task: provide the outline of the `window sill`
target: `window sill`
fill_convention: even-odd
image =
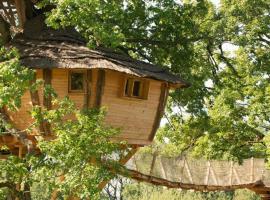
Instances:
[[[83,95],[87,93],[83,91],[68,91],[68,95],[81,95],[79,94]]]
[[[121,96],[120,98],[128,100],[139,101],[147,100],[147,98],[137,97]]]

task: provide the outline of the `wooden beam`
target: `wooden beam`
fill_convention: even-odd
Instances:
[[[43,69],[43,74],[44,84],[44,88],[47,85],[51,85],[52,77],[52,70],[50,69]],[[48,109],[49,110],[51,109],[52,105],[52,98],[50,94],[47,96],[43,95],[43,103],[44,107]]]
[[[31,100],[33,106],[40,106],[40,101],[39,97],[38,92],[37,90],[33,91],[30,90],[30,94]],[[36,75],[35,73],[33,80],[32,79],[31,84],[34,84],[36,81]]]
[[[153,140],[157,130],[159,127],[161,119],[164,113],[165,108],[167,100],[169,88],[168,90],[168,84],[166,83],[162,83],[161,87],[161,91],[159,99],[159,103],[156,114],[155,119],[153,124],[151,133],[148,138],[149,141],[151,141]]]
[[[87,70],[86,73],[85,84],[85,88],[84,103],[84,108],[88,109],[90,105],[91,90],[92,74],[92,70]]]
[[[103,90],[104,92],[105,78],[105,71],[104,69],[100,69],[98,72],[97,82],[96,87],[96,93],[95,106],[96,108],[100,108],[102,100]]]
[[[41,106],[38,92],[37,90],[33,91],[30,90],[30,94],[31,100],[33,106],[39,106],[40,112],[41,110]],[[41,123],[39,127],[39,130],[41,133],[46,135],[45,129],[44,127],[44,123]],[[33,85],[36,81],[36,75],[35,73],[33,80],[31,81]]]
[[[127,163],[131,158],[138,150],[139,149],[137,146],[136,148],[132,148],[127,154],[128,155],[126,155],[119,160],[119,164],[123,165]],[[102,181],[99,185],[98,188],[101,190],[107,185],[110,180],[106,180]]]
[[[52,70],[50,69],[43,69],[44,89],[46,86],[50,86],[52,85],[51,80],[52,82]],[[52,98],[51,94],[48,94],[48,96],[45,96],[44,92],[43,94],[43,104],[44,106],[47,110],[51,110],[52,108]],[[46,121],[45,121],[41,124],[43,124],[43,128],[46,135],[49,135],[51,132],[51,128],[50,124]]]

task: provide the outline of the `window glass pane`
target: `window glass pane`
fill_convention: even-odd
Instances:
[[[69,89],[74,90],[83,90],[84,88],[84,75],[85,74],[81,73],[72,72],[71,75],[70,79],[71,83],[70,87],[72,87]]]
[[[141,82],[139,81],[134,81],[133,86],[133,94],[131,95],[138,97],[140,96],[140,90]]]

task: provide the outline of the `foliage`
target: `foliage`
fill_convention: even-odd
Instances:
[[[208,67],[212,70],[211,75],[206,75],[201,87],[204,91],[204,95],[190,96],[193,98],[201,101],[201,105],[191,100],[184,105],[182,101],[186,99],[185,92],[180,91],[172,94],[171,106],[180,104],[180,108],[184,114],[171,114],[171,123],[172,127],[168,127],[163,133],[163,137],[169,137],[171,142],[175,144],[183,150],[190,150],[197,156],[203,155],[209,158],[241,159],[251,157],[265,157],[266,145],[268,145],[269,117],[268,111],[269,105],[269,70],[267,67],[269,63],[269,27],[264,26],[269,23],[269,1],[250,2],[252,1],[221,1],[220,9],[215,11],[212,17],[217,16],[210,28],[205,22],[200,25],[200,30],[207,29],[210,38],[207,39],[204,53],[209,60]],[[225,52],[225,46],[230,44],[231,52]],[[175,134],[175,130],[180,130],[179,134]],[[232,48],[236,49],[232,52]]]
[[[50,194],[57,189],[58,197],[62,198],[70,196],[76,196],[84,199],[88,197],[92,199],[98,199],[100,190],[97,185],[104,180],[112,177],[111,169],[117,168],[117,164],[114,161],[115,156],[124,152],[120,149],[118,143],[110,141],[110,137],[119,133],[119,130],[111,128],[103,123],[105,114],[105,109],[79,110],[74,103],[66,97],[63,99],[58,99],[56,94],[52,92],[52,88],[45,87],[44,93],[50,93],[53,98],[52,103],[54,108],[50,110],[42,108],[38,105],[34,106],[30,114],[35,121],[32,126],[25,130],[27,135],[33,131],[38,132],[38,127],[45,122],[50,124],[50,128],[56,137],[51,139],[44,137],[42,132],[39,132],[40,136],[36,138],[37,140],[37,148],[29,148],[24,157],[20,158],[15,155],[10,156],[5,160],[0,160],[0,169],[1,167],[0,181],[1,195],[10,194],[21,199],[30,199],[30,189],[34,198],[42,198],[35,194],[39,185],[43,185],[45,194]],[[22,95],[28,90],[36,91],[42,84],[42,80],[33,81],[33,71],[20,65],[18,55],[15,50],[9,50],[2,48],[1,51],[2,55],[0,65],[0,108],[13,111],[20,108]],[[18,138],[21,132],[11,128],[13,126],[7,122],[3,111],[1,109],[1,120],[3,124],[2,134],[11,134]],[[16,187],[20,184],[20,188]]]
[[[169,189],[162,187],[152,186],[148,184],[140,183],[135,183],[127,185],[126,185],[123,192],[123,199],[130,200],[134,199],[149,200],[163,199],[178,200],[178,199],[185,200],[243,200],[241,199],[250,200],[258,200],[261,198],[253,193],[247,190],[238,190],[234,192],[205,192],[207,193],[200,192],[180,190],[173,189]]]
[[[26,90],[30,88],[30,82],[33,78],[33,71],[23,67],[19,64],[19,57],[18,52],[14,49],[8,50],[4,47],[0,48],[0,107],[6,106],[8,108],[14,110],[19,107],[21,106],[21,97],[24,93]]]
[[[82,33],[89,42],[90,46],[103,46],[112,48],[152,63],[165,66],[174,73],[179,74],[186,80],[192,84],[191,88],[177,90],[171,94],[168,117],[174,127],[168,127],[163,131],[162,138],[178,146],[183,151],[190,150],[195,155],[203,155],[208,158],[242,159],[254,156],[259,157],[265,157],[266,145],[268,145],[269,117],[269,48],[270,38],[268,25],[270,20],[269,13],[270,4],[268,0],[251,1],[247,0],[234,1],[221,0],[219,7],[215,7],[212,3],[206,0],[196,1],[157,0],[153,1],[143,0],[115,0],[110,2],[93,0],[89,1],[81,0],[74,1],[66,0],[44,0],[40,6],[50,4],[56,7],[48,14],[47,23],[54,27],[74,26]]]
[[[236,159],[241,160],[252,156],[269,158],[267,150],[270,144],[269,131],[270,88],[269,83],[270,2],[266,0],[251,1],[247,0],[221,0],[219,8],[206,0],[197,1],[189,0],[182,1],[170,0],[115,0],[111,1],[89,0],[43,0],[39,6],[44,7],[49,4],[52,11],[47,13],[47,23],[56,28],[64,26],[75,26],[86,38],[90,47],[105,46],[158,65],[166,66],[171,72],[180,75],[193,85],[187,89],[179,89],[171,93],[170,104],[167,110],[167,115],[169,122],[160,132],[158,139],[173,151],[191,152],[195,155],[219,159]],[[3,179],[9,188],[14,188],[14,183],[23,183],[26,189],[38,180],[48,186],[49,190],[59,189],[61,196],[70,195],[77,195],[83,197],[97,194],[96,185],[99,180],[111,174],[100,165],[86,164],[94,154],[97,163],[117,149],[107,139],[109,135],[114,135],[117,131],[106,127],[94,120],[102,120],[102,114],[93,111],[84,112],[76,111],[68,99],[61,101],[55,101],[57,109],[49,111],[34,107],[32,115],[36,120],[36,126],[44,120],[51,122],[53,129],[59,137],[50,141],[38,141],[42,156],[37,157],[31,152],[23,159],[12,157],[0,163],[3,168]],[[0,108],[6,107],[14,110],[20,107],[20,98],[27,89],[35,90],[41,83],[30,84],[34,72],[21,67],[18,62],[18,54],[13,50],[8,52],[1,47],[0,56]],[[74,117],[66,123],[61,123],[61,119],[67,114]],[[57,178],[64,173],[66,178],[61,184]],[[22,191],[13,191],[14,195],[24,195]],[[4,123],[6,129],[0,130],[4,132],[11,127]]]

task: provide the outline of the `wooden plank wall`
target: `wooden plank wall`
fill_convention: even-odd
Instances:
[[[122,129],[122,133],[119,137],[119,139],[124,139],[132,144],[150,144],[149,135],[151,134],[153,125],[155,120],[156,112],[159,104],[161,83],[160,81],[150,80],[150,85],[149,92],[147,100],[132,98],[121,98],[119,95],[123,83],[122,82],[121,74],[117,72],[106,70],[106,74],[104,92],[102,99],[102,106],[104,106],[108,109],[106,117],[106,122],[114,127],[118,127]]]
[[[122,134],[115,138],[116,140],[123,139],[127,141],[131,144],[147,145],[151,142],[149,139],[151,133],[153,134],[153,128],[160,99],[161,89],[162,82],[153,80],[150,80],[150,88],[147,100],[132,98],[126,98],[120,97],[120,91],[123,87],[123,74],[114,71],[106,70],[101,73],[104,73],[105,79],[102,84],[104,84],[104,90],[101,95],[102,95],[100,106],[105,106],[107,109],[107,114],[105,119],[106,123],[122,130]],[[44,79],[47,73],[47,79],[45,79],[47,83],[51,82],[52,86],[60,99],[61,99],[68,95],[78,108],[82,108],[87,104],[91,107],[96,107],[96,99],[98,94],[96,90],[97,86],[99,70],[94,69],[87,73],[91,78],[91,82],[88,87],[88,94],[84,93],[68,93],[68,70],[62,69],[54,69],[50,72],[44,72],[41,70],[37,70],[36,79]],[[32,120],[29,111],[31,107],[31,102],[30,93],[28,92],[22,97],[22,107],[17,113],[10,113],[11,118],[13,121],[16,128],[22,130],[32,123]],[[38,92],[40,104],[50,106],[43,97],[42,88]]]
[[[28,91],[23,95],[22,100],[22,104],[20,110],[16,112],[8,112],[9,115],[11,120],[13,123],[14,127],[20,130],[24,130],[25,129],[33,123],[33,121],[29,113],[32,104],[30,92]],[[43,104],[43,93],[41,88],[38,92],[39,98],[39,103],[42,104]],[[37,70],[36,73],[36,79],[41,79],[43,78],[42,74],[42,70]]]

